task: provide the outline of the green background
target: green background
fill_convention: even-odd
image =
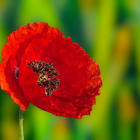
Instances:
[[[74,42],[80,44],[91,57],[94,60],[99,64],[103,85],[101,89],[101,95],[97,97],[96,105],[94,105],[90,116],[85,116],[80,120],[71,118],[57,117],[47,112],[41,110],[31,104],[30,104],[28,108],[24,113],[24,128],[25,140],[140,140],[140,63],[140,0],[0,0],[0,52],[3,46],[7,43],[7,36],[9,36],[11,32],[17,30],[21,26],[25,26],[29,23],[38,22],[47,22],[50,26],[58,28],[66,37],[70,36]],[[19,140],[19,129],[18,118],[19,106],[15,104],[9,95],[5,92],[0,90],[0,140]],[[2,61],[1,56],[0,54],[0,61]]]

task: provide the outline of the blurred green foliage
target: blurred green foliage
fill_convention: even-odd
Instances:
[[[82,46],[85,50],[100,66],[103,85],[101,89],[101,95],[97,98],[97,102],[94,106],[90,116],[84,116],[83,119],[79,120],[71,118],[57,117],[49,113],[43,111],[30,104],[29,108],[24,113],[24,126],[25,140],[102,140],[136,140],[140,139],[140,62],[140,1],[136,0],[98,0],[100,1],[94,0],[0,0],[0,52],[7,41],[7,36],[9,36],[12,31],[19,29],[20,26],[24,26],[28,23],[32,24],[34,22],[47,22],[50,26],[58,28],[66,37],[70,36],[74,42],[76,42]],[[9,95],[5,91],[0,91],[0,140],[19,140],[18,112],[19,108],[13,101]],[[2,57],[0,54],[0,62]]]

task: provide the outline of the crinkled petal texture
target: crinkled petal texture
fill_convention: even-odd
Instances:
[[[2,60],[3,60],[0,65],[0,83],[1,89],[6,91],[12,98],[16,104],[17,103],[19,105],[21,109],[25,111],[27,109],[29,102],[25,97],[17,79],[15,78],[14,69],[20,65],[20,62],[25,50],[27,47],[37,34],[41,34],[39,33],[42,32],[43,25],[45,25],[45,23],[40,23],[38,24],[34,23],[32,27],[28,24],[28,25],[24,27],[20,27],[20,29],[11,33],[11,34],[8,38],[8,43],[3,47],[2,54]]]
[[[32,27],[28,24],[26,27],[22,27],[11,35],[15,39],[7,42],[12,46],[5,45],[3,51],[3,61],[0,66],[0,70],[4,76],[0,80],[2,88],[8,92],[12,97],[17,104],[20,105],[21,109],[24,110],[28,107],[28,102],[32,103],[39,108],[46,111],[58,116],[72,117],[81,119],[83,115],[89,115],[92,109],[92,105],[96,103],[96,95],[100,94],[99,88],[103,85],[102,84],[99,67],[97,63],[92,60],[89,55],[85,53],[84,49],[77,44],[71,41],[70,37],[65,38],[61,32],[56,28],[49,27],[47,23],[34,23]],[[32,61],[36,61],[34,60],[38,60],[46,62],[53,63],[53,66],[60,75],[55,77],[60,80],[60,84],[57,90],[52,92],[52,96],[48,96],[45,94],[45,90],[43,86],[38,85],[37,81],[38,79],[38,74],[34,72],[32,67],[28,67],[28,64]],[[14,75],[14,70],[15,66],[19,68],[19,75],[17,80]],[[22,28],[22,32],[20,31]],[[10,51],[10,53],[7,52]]]

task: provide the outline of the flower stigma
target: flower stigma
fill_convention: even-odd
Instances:
[[[57,89],[60,84],[60,80],[54,77],[57,75],[59,75],[59,73],[57,73],[56,69],[53,68],[53,63],[49,64],[49,62],[46,63],[42,61],[38,61],[34,60],[36,61],[31,61],[28,65],[28,67],[32,67],[34,72],[37,73],[38,73],[38,78],[37,82],[39,84],[37,85],[44,86],[45,90],[45,94],[49,96],[51,96],[53,91],[57,90]]]
[[[16,79],[18,79],[19,73],[19,68],[15,66],[14,69],[14,74]]]

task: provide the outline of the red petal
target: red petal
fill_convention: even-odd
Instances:
[[[3,47],[2,54],[2,58],[3,62],[0,65],[0,81],[1,89],[5,90],[13,99],[15,103],[16,103],[20,106],[22,110],[26,110],[28,106],[29,103],[26,98],[25,98],[21,88],[20,87],[18,82],[17,79],[16,79],[13,71],[14,67],[19,67],[22,57],[26,49],[30,43],[34,38],[34,36],[41,32],[43,32],[39,30],[42,29],[42,25],[48,25],[45,23],[38,23],[40,24],[34,23],[32,27],[28,24],[28,25],[24,27],[20,27],[20,29],[13,32],[11,34],[8,38],[8,43]]]
[[[11,96],[15,103],[19,105],[21,109],[21,110],[25,111],[27,108],[29,103],[27,99],[25,97],[22,91],[22,90],[19,85],[18,81],[15,77],[12,71],[11,66],[11,59],[10,59],[5,63],[6,62],[1,62],[0,67],[0,75],[1,89],[4,90]]]

